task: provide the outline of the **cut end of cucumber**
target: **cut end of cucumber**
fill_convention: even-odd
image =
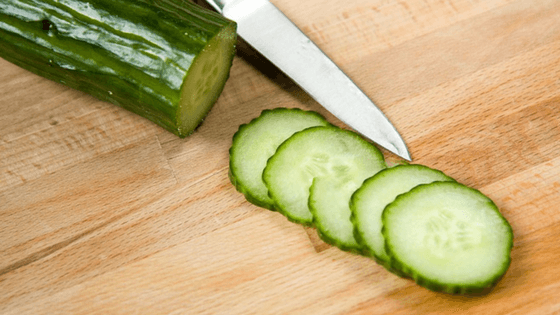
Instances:
[[[233,23],[221,31],[211,40],[208,43],[201,53],[194,59],[182,88],[177,123],[179,137],[185,137],[190,135],[203,120],[209,112],[221,93],[229,76],[232,61],[235,53],[236,31],[236,25]]]

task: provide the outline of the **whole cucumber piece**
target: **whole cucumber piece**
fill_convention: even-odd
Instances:
[[[0,57],[36,74],[89,94],[101,100],[115,104],[142,116],[154,122],[181,137],[189,135],[203,120],[221,93],[229,74],[235,50],[236,38],[236,23],[185,0],[3,0],[0,4]]]

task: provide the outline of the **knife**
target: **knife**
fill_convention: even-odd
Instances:
[[[359,133],[391,152],[405,159],[411,161],[411,157],[404,141],[393,125],[382,112],[333,61],[328,58],[308,37],[275,6],[267,0],[206,0],[217,12],[238,23],[238,35],[288,76],[321,105],[343,122]]]

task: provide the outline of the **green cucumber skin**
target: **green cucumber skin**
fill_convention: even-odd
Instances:
[[[477,283],[472,285],[451,285],[439,282],[433,279],[427,279],[423,277],[415,270],[398,259],[393,253],[390,245],[387,241],[387,233],[385,223],[382,228],[382,233],[385,238],[385,249],[391,258],[388,267],[402,275],[413,280],[419,285],[433,291],[446,293],[454,295],[484,295],[489,293],[503,277],[509,268],[511,261],[511,254],[507,256],[507,260],[503,264],[501,272],[494,277],[484,282]],[[432,182],[434,183],[423,184],[416,186],[407,193],[397,196],[393,202],[386,207],[382,215],[383,222],[385,222],[387,214],[390,210],[388,210],[392,205],[398,203],[401,198],[406,198],[407,194],[413,194],[417,191],[423,189],[428,186],[444,185],[452,185],[454,184],[463,186],[463,189],[467,189],[479,194],[485,198],[487,204],[494,209],[504,224],[508,231],[509,237],[509,243],[507,249],[510,254],[513,247],[513,231],[511,226],[508,221],[504,218],[499,209],[493,201],[478,190],[471,187],[464,186],[456,182]]]
[[[178,127],[178,107],[182,85],[192,62],[214,36],[226,27],[236,27],[236,23],[187,1],[177,0],[88,0],[4,0],[0,5],[0,57],[36,74],[89,94],[101,100],[112,103],[147,118],[181,137],[187,136],[193,130],[181,131]]]

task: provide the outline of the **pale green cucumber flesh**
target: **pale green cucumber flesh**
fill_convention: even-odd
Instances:
[[[296,132],[315,126],[325,126],[329,123],[318,113],[310,111],[304,111],[299,109],[277,108],[272,110],[264,110],[261,115],[247,124],[241,125],[233,137],[230,153],[229,175],[231,181],[238,191],[244,194],[248,201],[258,206],[269,209],[274,211],[274,203],[268,194],[268,190],[263,181],[262,174],[268,160],[276,151],[279,145]]]
[[[458,294],[468,294],[483,293],[492,288],[508,269],[511,259],[510,255],[513,242],[513,235],[511,227],[491,200],[479,191],[454,182],[435,182],[430,184],[420,185],[399,196],[384,209],[382,217],[383,225],[382,232],[385,239],[387,252],[391,258],[392,267],[405,273],[421,285],[432,290]]]
[[[263,173],[263,179],[277,210],[285,215],[289,220],[306,225],[313,225],[313,216],[309,209],[308,205],[310,188],[314,179],[318,177],[332,177],[342,182],[347,182],[351,180],[357,169],[365,169],[374,156],[374,162],[384,167],[385,163],[377,148],[352,132],[331,126],[322,127],[313,127],[296,133],[280,145],[275,153],[268,161]]]
[[[229,76],[233,56],[235,53],[235,25],[231,24],[230,26],[225,28],[214,37],[208,43],[196,57],[193,61],[188,71],[181,89],[181,94],[176,117],[178,134],[182,137],[186,136],[193,132],[198,125],[203,121],[217,100],[221,93]]]
[[[384,208],[399,195],[408,191],[418,185],[438,181],[454,181],[449,177],[439,170],[435,170],[423,165],[409,165],[400,165],[385,169],[367,179],[359,189],[352,195],[350,205],[352,212],[352,220],[355,228],[354,233],[359,242],[363,244],[369,253],[374,256],[379,263],[387,267],[389,257],[385,250],[385,241],[381,232],[382,224],[381,218]]]

